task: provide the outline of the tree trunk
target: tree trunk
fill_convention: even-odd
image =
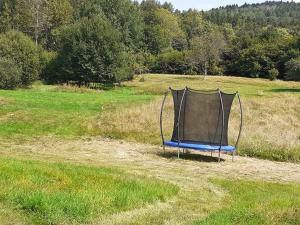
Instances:
[[[204,80],[206,78],[207,74],[207,62],[205,62],[204,65]]]
[[[38,2],[35,9],[36,10],[35,14],[36,18],[34,19],[36,19],[35,23],[36,21],[35,28],[35,42],[36,46],[38,46],[39,30],[39,12],[40,6]]]

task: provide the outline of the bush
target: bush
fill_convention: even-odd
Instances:
[[[41,59],[41,71],[40,78],[47,83],[52,83],[55,79],[56,81],[56,71],[58,66],[57,63],[57,53],[55,52],[50,52],[45,51],[41,52],[40,61]]]
[[[224,69],[222,67],[215,65],[217,64],[212,64],[209,69],[208,73],[212,75],[216,75],[221,76],[224,74]]]
[[[277,69],[273,68],[272,69],[268,71],[269,78],[271,81],[276,80],[276,79],[278,76],[279,75],[279,71]]]
[[[150,53],[144,52],[139,52],[134,55],[134,73],[137,74],[142,74],[149,73],[150,71],[150,67],[154,64],[156,57]]]
[[[287,75],[286,78],[287,80],[291,80],[300,81],[300,57],[292,59],[286,63],[287,72],[286,75]]]
[[[94,16],[91,18],[83,18],[76,23],[60,30],[58,36],[58,56],[51,66],[55,73],[49,77],[44,78],[49,82],[60,82],[75,81],[80,84],[86,84],[90,82],[101,83],[108,83],[117,82],[131,78],[133,74],[133,66],[131,54],[125,51],[121,41],[119,32],[115,29],[105,17],[101,16]]]
[[[1,58],[0,59],[0,89],[14,89],[20,85],[21,81],[21,71],[12,60]]]
[[[152,71],[156,73],[160,73],[179,74],[185,74],[188,70],[187,64],[185,61],[185,52],[181,52],[176,50],[169,50],[158,55],[154,64],[152,68]]]
[[[0,53],[1,57],[7,58],[13,60],[17,66],[22,70],[21,79],[21,84],[24,86],[28,86],[37,79],[40,71],[40,54],[39,50],[31,39],[24,34],[20,32],[14,31],[10,31],[0,35]]]
[[[46,51],[44,49],[40,48],[39,51],[39,61],[40,73],[40,77],[42,77],[42,75],[45,71],[47,67],[51,62],[51,61],[55,59],[57,55],[56,52]]]

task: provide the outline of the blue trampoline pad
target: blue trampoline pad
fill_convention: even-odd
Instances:
[[[165,141],[164,144],[166,146],[178,148],[178,147],[180,148],[196,150],[203,151],[219,151],[220,147],[221,146],[216,146],[203,144],[199,143],[187,143],[181,142],[178,146],[178,142],[170,141]],[[233,152],[236,150],[235,147],[231,146],[222,146],[221,149],[221,151],[226,152]]]

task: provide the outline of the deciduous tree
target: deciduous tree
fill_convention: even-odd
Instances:
[[[206,76],[210,65],[218,62],[220,59],[221,54],[225,45],[224,37],[219,33],[212,33],[210,34],[205,35],[198,37],[193,37],[191,45],[191,49],[187,57],[187,60],[192,68],[194,68],[198,71],[203,71]]]

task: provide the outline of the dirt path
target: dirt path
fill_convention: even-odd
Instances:
[[[176,150],[168,150],[163,155],[163,150],[156,146],[125,142],[123,141],[114,141],[100,138],[96,139],[63,140],[56,140],[52,138],[43,138],[36,141],[34,145],[32,143],[26,144],[15,144],[9,143],[1,145],[0,150],[1,155],[24,157],[34,159],[40,159],[50,161],[65,161],[69,162],[100,166],[112,166],[120,168],[130,173],[149,176],[176,184],[181,188],[179,195],[164,203],[158,203],[130,211],[107,216],[89,222],[94,224],[189,224],[194,220],[205,216],[221,207],[221,201],[226,193],[221,189],[212,183],[209,178],[222,178],[226,177],[235,179],[239,178],[253,180],[261,180],[277,182],[300,182],[300,164],[285,163],[241,157],[236,157],[234,162],[231,161],[231,156],[222,155],[223,161],[217,164],[217,158],[211,158],[210,155],[200,154],[193,152],[178,160]]]
[[[16,151],[20,155],[33,155],[38,158],[42,157],[47,158],[52,157],[79,162],[86,162],[99,165],[116,166],[126,168],[137,168],[140,170],[145,170],[149,169],[153,170],[164,171],[168,169],[184,171],[200,176],[226,176],[234,178],[260,179],[277,182],[300,182],[300,164],[287,163],[236,156],[233,163],[231,157],[223,154],[220,156],[225,160],[217,164],[217,153],[214,154],[215,158],[211,158],[209,154],[194,151],[186,155],[181,155],[181,159],[177,159],[177,149],[169,149],[164,153],[160,147],[156,146],[133,143],[122,141],[117,141],[99,138],[100,139],[86,139],[66,141],[61,141],[47,138],[43,138],[36,142],[36,144],[7,145],[11,151],[7,151],[7,148],[1,148],[0,151],[4,154],[11,154],[15,155]]]

